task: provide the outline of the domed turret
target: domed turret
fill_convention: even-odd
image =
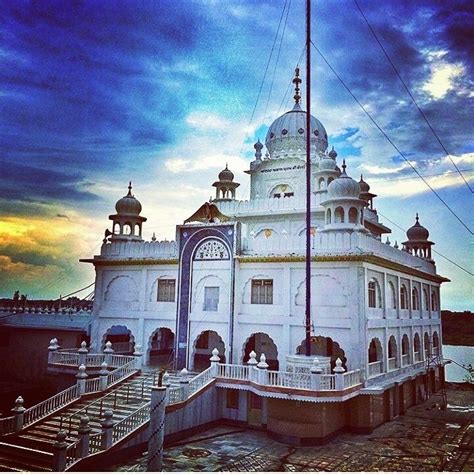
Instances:
[[[118,200],[115,207],[117,213],[109,216],[109,219],[113,221],[113,229],[111,233],[107,230],[106,235],[110,235],[111,240],[142,241],[142,225],[147,219],[141,216],[142,206],[140,202],[132,193],[132,183],[129,181],[128,191],[127,195]]]
[[[227,201],[235,198],[235,189],[241,185],[233,181],[234,179],[234,175],[228,168],[227,163],[225,169],[220,172],[218,176],[218,181],[214,182],[213,185],[216,189],[216,197],[213,201]]]
[[[367,183],[363,180],[363,176],[361,173],[361,177],[359,183],[361,193],[368,193],[370,189],[370,187],[368,183]]]
[[[124,215],[128,215],[132,216],[139,215],[142,209],[141,203],[132,195],[131,191],[132,187],[130,181],[127,195],[118,200],[115,207],[117,214]]]
[[[346,167],[345,160],[343,160],[342,171],[339,177],[330,182],[327,188],[327,193],[326,198],[320,203],[325,209],[326,219],[322,232],[356,231],[364,233],[368,233],[363,224],[363,209],[365,202],[359,198],[360,192],[360,187],[358,183],[346,174]]]
[[[328,189],[328,199],[333,199],[348,198],[359,199],[360,191],[360,187],[358,183],[353,179],[348,176],[345,171],[346,170],[345,159],[342,166],[343,170],[339,177],[334,180],[329,184]]]
[[[378,196],[374,194],[369,192],[370,191],[370,187],[368,183],[363,180],[363,177],[361,173],[361,177],[359,182],[360,190],[360,199],[364,200],[367,203],[365,204],[371,208],[369,209],[373,209],[373,198],[377,197]]]
[[[429,236],[429,231],[419,223],[419,217],[417,212],[416,217],[416,221],[414,225],[408,229],[406,233],[409,240],[410,241],[424,241],[428,240]]]
[[[266,135],[265,144],[269,152],[272,159],[277,159],[289,157],[303,158],[306,152],[306,112],[302,110],[300,105],[299,84],[302,81],[299,78],[299,69],[297,68],[295,77],[293,81],[296,85],[295,92],[295,105],[292,109],[276,119],[270,126]],[[321,154],[327,149],[328,143],[327,133],[322,123],[313,116],[310,117],[310,124],[311,148],[312,154]]]
[[[428,240],[429,236],[429,231],[423,226],[419,222],[419,217],[417,212],[416,217],[416,221],[414,225],[408,229],[406,233],[407,235],[408,241],[404,242],[403,241],[404,249],[411,254],[432,262],[431,247],[434,243]]]

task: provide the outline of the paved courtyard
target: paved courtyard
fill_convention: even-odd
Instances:
[[[463,390],[453,387],[448,390],[448,407],[446,411],[439,409],[440,396],[436,395],[424,404],[409,409],[406,414],[379,427],[371,435],[360,435],[346,434],[323,446],[313,447],[294,447],[271,440],[264,432],[223,426],[209,430],[173,445],[165,450],[164,467],[165,471],[229,471],[233,472],[274,471],[474,471],[474,390]],[[131,461],[126,465],[114,466],[112,470],[125,471],[146,471],[146,454]]]

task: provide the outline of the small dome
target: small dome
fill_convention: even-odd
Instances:
[[[368,183],[367,183],[363,180],[363,176],[361,174],[361,177],[359,183],[361,193],[368,193],[370,189],[370,187]]]
[[[117,201],[115,207],[117,214],[124,215],[132,215],[134,216],[139,215],[142,209],[141,203],[133,196],[131,192],[132,188],[131,181],[128,188],[128,194]]]
[[[329,153],[329,157],[334,160],[335,160],[338,155],[333,146],[331,150]]]
[[[407,237],[409,241],[413,241],[428,240],[429,236],[429,231],[419,223],[419,218],[417,213],[416,216],[416,221],[414,225],[407,230]]]
[[[226,168],[219,173],[218,178],[221,181],[233,181],[234,177],[234,174],[228,169],[228,165],[226,163]]]
[[[346,198],[353,198],[358,199],[360,194],[360,187],[358,183],[353,179],[348,176],[345,171],[346,167],[344,159],[342,166],[343,170],[340,176],[332,181],[328,186],[327,191],[327,195],[329,199]]]
[[[332,171],[336,170],[337,166],[335,161],[333,159],[326,157],[319,162],[319,169],[322,170],[328,170]]]

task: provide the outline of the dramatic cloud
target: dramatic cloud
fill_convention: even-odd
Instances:
[[[285,18],[284,0],[255,2],[236,0],[215,3],[208,0],[143,2],[90,1],[70,2],[0,1],[0,169],[0,218],[3,222],[0,252],[1,270],[0,293],[10,293],[13,285],[25,293],[39,281],[45,281],[44,296],[68,291],[89,283],[91,269],[75,263],[79,256],[89,256],[99,244],[116,200],[125,194],[129,179],[148,219],[144,229],[145,237],[174,238],[174,227],[214,193],[212,184],[227,162],[240,183],[238,198],[247,199],[249,190],[248,167],[257,137],[263,142],[268,125],[292,105],[292,75],[298,60],[304,77],[304,2],[292,1],[281,44],[281,32],[273,46],[280,17]],[[472,1],[426,2],[358,0],[382,44],[453,159],[474,187],[472,127],[474,54],[473,35],[474,15]],[[321,2],[315,1],[313,42],[360,101],[411,162],[469,226],[474,226],[466,203],[472,196],[403,88],[352,0]],[[461,263],[469,260],[466,232],[421,181],[365,115],[313,47],[313,112],[324,124],[340,158],[346,158],[350,175],[362,174],[378,195],[377,208],[402,226],[409,227],[415,211],[423,211],[438,249]],[[456,288],[466,287],[468,275],[440,261],[438,270],[457,280]],[[462,305],[453,285],[446,285],[443,296],[449,305]],[[71,275],[70,280],[47,286],[62,271]],[[16,225],[23,231],[13,234]]]

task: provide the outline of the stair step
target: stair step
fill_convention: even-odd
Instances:
[[[0,442],[0,464],[3,466],[15,468],[15,470],[40,471],[52,470],[52,464],[53,454],[37,449],[32,449],[27,447],[15,445],[8,443]]]

